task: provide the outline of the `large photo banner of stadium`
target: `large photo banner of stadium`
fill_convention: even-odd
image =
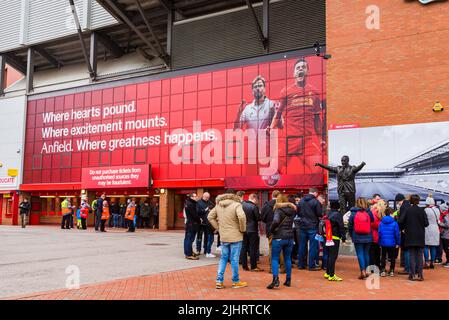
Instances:
[[[434,122],[402,125],[329,130],[329,160],[332,165],[339,165],[341,155],[348,155],[352,163],[357,164],[364,160],[367,164],[356,176],[357,192],[356,196],[370,198],[373,194],[378,193],[387,201],[394,201],[396,193],[409,194],[418,194],[423,200],[431,193],[437,202],[449,201],[449,122]],[[329,175],[329,194],[331,199],[338,199],[336,175]]]

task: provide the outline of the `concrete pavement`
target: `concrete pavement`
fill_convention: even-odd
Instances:
[[[24,229],[17,226],[0,226],[0,297],[5,297],[50,290],[66,288],[66,280],[73,270],[68,269],[69,274],[65,274],[68,266],[75,266],[79,267],[81,285],[101,282],[141,275],[149,275],[157,273],[213,264],[217,264],[218,258],[207,259],[203,258],[197,261],[190,261],[185,259],[183,253],[183,243],[184,233],[179,231],[163,232],[155,230],[136,231],[136,233],[125,233],[126,229],[111,229],[105,233],[97,233],[91,228],[85,231],[75,229],[63,230],[56,226],[29,226]]]

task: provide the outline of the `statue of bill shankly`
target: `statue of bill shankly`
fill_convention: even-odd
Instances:
[[[355,166],[349,165],[349,157],[345,155],[341,159],[341,166],[334,167],[325,165],[324,164],[316,163],[315,165],[334,173],[337,175],[337,191],[339,199],[340,207],[340,213],[345,214],[347,210],[355,206],[355,196],[356,192],[355,179],[356,174],[367,164],[363,161],[359,166]]]

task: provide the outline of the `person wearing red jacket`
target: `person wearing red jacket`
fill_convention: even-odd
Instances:
[[[88,229],[87,228],[86,221],[88,217],[88,214],[90,207],[87,201],[87,197],[83,197],[81,201],[80,209],[81,227],[84,230]]]
[[[442,243],[442,246],[446,256],[446,263],[443,264],[444,267],[448,267],[449,269],[449,207],[448,203],[444,203],[440,205],[441,214],[439,223]]]
[[[370,247],[370,265],[375,265],[380,271],[381,253],[381,249],[378,242],[379,238],[378,229],[381,221],[384,215],[387,205],[384,200],[377,200],[373,206],[371,207],[371,211],[373,215],[374,219],[371,225],[373,237],[373,241]]]

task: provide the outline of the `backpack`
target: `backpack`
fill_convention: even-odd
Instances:
[[[97,210],[97,199],[92,202],[92,206],[91,206],[94,212]]]
[[[321,219],[320,219],[318,227],[318,234],[324,237],[326,236],[326,220],[328,220],[328,216],[326,215]]]
[[[369,234],[371,231],[371,223],[369,214],[364,210],[365,211],[361,211],[357,212],[354,218],[354,231],[359,234]]]

